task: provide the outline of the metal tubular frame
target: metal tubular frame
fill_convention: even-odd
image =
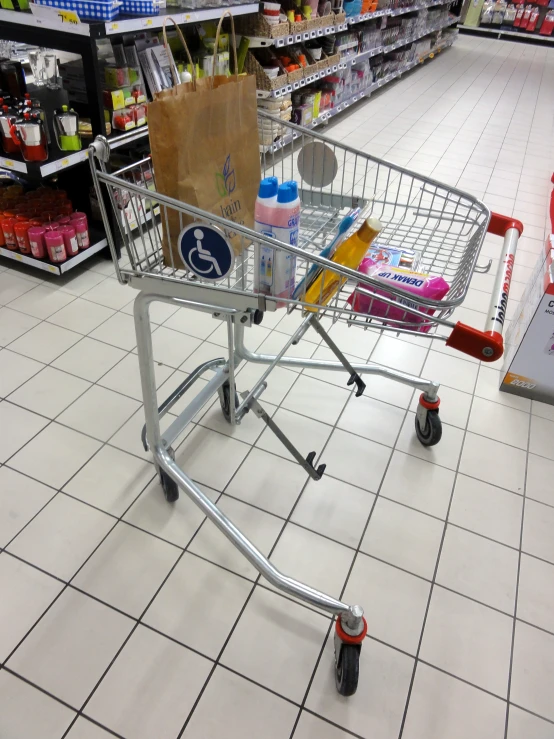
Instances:
[[[354,632],[360,627],[364,611],[358,606],[350,606],[280,572],[239,530],[180,468],[171,457],[166,437],[162,438],[157,399],[149,309],[151,302],[158,301],[179,304],[179,300],[140,291],[134,300],[134,315],[141,382],[144,405],[148,445],[153,454],[156,467],[165,471],[175,482],[259,572],[273,585],[287,594],[340,617],[344,626]],[[215,381],[209,392],[207,387],[200,393],[207,401],[229,377],[229,362],[223,367],[218,367],[214,376]],[[180,416],[177,420],[182,429],[190,419]],[[181,390],[182,385],[171,397]],[[243,326],[238,322],[234,325]]]

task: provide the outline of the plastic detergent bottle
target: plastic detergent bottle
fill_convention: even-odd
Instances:
[[[332,258],[333,262],[355,270],[360,264],[372,242],[383,227],[378,219],[368,218],[360,228],[341,244],[338,247]],[[348,279],[328,269],[315,281],[307,291],[305,301],[314,305],[326,305],[335,294],[345,283]]]
[[[286,181],[278,187],[274,234],[277,239],[287,244],[298,246],[301,201],[298,195],[298,186],[296,181]]]
[[[277,201],[278,181],[277,177],[268,177],[261,180],[254,210],[254,230],[266,236],[276,238],[273,229]],[[255,253],[254,286],[256,291],[271,295],[272,279],[272,270],[267,271],[268,260],[272,259],[274,249],[263,245],[255,244]]]
[[[298,194],[298,184],[294,181],[288,181],[281,184],[278,189],[273,232],[276,238],[285,244],[297,246],[299,237],[300,215],[301,203]],[[271,294],[277,297],[290,299],[294,291],[296,272],[296,256],[280,249],[275,249],[272,264],[272,287]],[[284,307],[286,303],[278,302],[276,307]]]
[[[275,210],[277,201],[278,183],[277,177],[268,177],[261,180],[258,194],[255,205],[254,217],[255,223],[254,227],[257,232],[262,233],[271,237],[274,237],[272,228],[275,220]]]
[[[277,187],[277,178],[271,177],[261,181],[255,208],[255,230],[264,235],[291,245],[298,245],[300,213],[300,202],[297,183],[293,181],[286,182]],[[262,244],[256,250],[256,264],[254,274],[254,286],[257,291],[267,295],[283,298],[290,298],[294,289],[296,266],[296,257],[281,249],[276,249],[268,245]],[[276,307],[283,307],[286,303],[278,302]]]

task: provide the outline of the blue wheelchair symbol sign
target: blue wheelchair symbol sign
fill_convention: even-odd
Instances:
[[[232,270],[234,262],[234,252],[231,245],[220,229],[200,223],[193,223],[182,230],[178,238],[178,249],[185,266],[200,278],[213,281],[218,281],[227,277]]]

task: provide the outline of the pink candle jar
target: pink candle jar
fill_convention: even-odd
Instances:
[[[79,220],[84,218],[86,223],[87,221],[87,217],[86,213],[82,212],[74,211],[70,216],[71,220]]]
[[[86,218],[72,220],[72,226],[75,230],[78,244],[80,250],[84,250],[90,246],[90,241],[87,224]]]
[[[46,247],[50,261],[54,263],[64,262],[67,258],[63,235],[58,231],[47,231],[44,236]]]
[[[76,255],[78,253],[79,249],[75,228],[72,226],[59,226],[57,233],[62,234],[64,242],[66,253],[68,257]]]
[[[42,227],[47,231],[56,231],[59,225],[57,221],[46,221],[42,223]]]
[[[28,231],[28,236],[32,255],[36,258],[41,259],[46,256],[46,249],[44,240],[44,236],[46,232],[44,228],[35,226],[32,226]]]
[[[69,216],[61,215],[56,218],[57,223],[61,225],[70,225],[71,223],[71,219]]]

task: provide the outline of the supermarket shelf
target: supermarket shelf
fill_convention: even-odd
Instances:
[[[272,46],[282,47],[297,43],[347,30],[348,26],[384,17],[395,17],[401,15],[451,3],[455,0],[433,0],[432,2],[419,4],[401,8],[393,9],[384,9],[369,13],[348,17],[344,23],[336,26],[329,26],[301,33],[294,34],[273,39],[262,37],[250,37],[250,43],[249,48],[256,48]]]
[[[459,23],[458,27],[460,31],[470,34],[474,33],[486,35],[498,39],[505,38],[508,40],[517,40],[542,44],[550,46],[554,46],[554,37],[550,36],[541,36],[540,34],[530,33],[523,31],[507,30],[509,29],[486,27],[477,27],[465,26]]]
[[[453,18],[444,23],[437,26],[414,35],[406,39],[402,39],[392,44],[386,46],[382,46],[342,59],[339,63],[296,82],[287,84],[282,87],[272,91],[257,90],[257,95],[259,99],[268,98],[278,98],[300,88],[311,84],[341,69],[345,69],[348,67],[379,54],[387,54],[401,47],[411,43],[425,36],[459,22],[457,18]]]
[[[20,159],[9,159],[4,157],[0,157],[0,169],[7,169],[31,175],[39,176],[42,178],[52,175],[60,171],[74,166],[88,159],[88,147],[79,151],[69,154],[66,152],[53,152],[49,161],[43,164],[26,163]],[[108,139],[111,149],[115,148],[147,136],[148,132],[147,125],[136,130],[136,136],[116,136]]]
[[[215,7],[197,10],[173,12],[173,8],[165,9],[158,15],[146,17],[138,17],[118,18],[111,22],[74,23],[60,22],[54,15],[52,19],[30,13],[0,9],[0,22],[29,27],[37,29],[55,31],[74,36],[89,36],[95,38],[147,29],[154,29],[162,27],[165,16],[169,15],[175,18],[177,24],[184,24],[221,18],[222,7]],[[234,16],[258,12],[259,3],[250,3],[231,6]]]
[[[175,12],[174,8],[162,9],[159,15],[150,17],[137,17],[126,19],[119,19],[105,23],[105,29],[106,35],[125,33],[140,30],[162,28],[165,16],[172,16],[178,25],[200,22],[210,20],[219,20],[225,8],[219,7]],[[257,13],[259,9],[259,3],[249,3],[249,4],[229,6],[234,16]]]
[[[12,159],[7,157],[0,157],[0,169],[6,169],[18,172],[25,173],[27,172],[27,164],[24,162],[16,159]]]
[[[77,266],[107,246],[107,239],[103,238],[84,251],[58,265],[53,264],[28,256],[0,247],[0,255],[23,264],[57,275],[65,273]]]
[[[101,238],[90,247],[71,258],[57,265],[9,250],[0,246],[0,255],[12,260],[58,276],[67,272],[86,260],[109,245],[106,238]],[[152,217],[152,211],[148,211],[144,217],[144,222],[149,222]],[[129,223],[131,230],[136,229],[139,224],[134,220]],[[160,211],[159,206],[154,206],[153,212],[156,217]]]
[[[307,126],[305,128],[310,130],[328,122],[332,118],[345,110],[362,99],[367,98],[374,92],[412,69],[419,64],[423,63],[427,59],[432,59],[434,55],[449,47],[454,43],[454,38],[435,47],[424,55],[418,58],[413,60],[395,72],[388,75],[384,78],[373,83],[369,86],[333,108],[325,112]],[[301,136],[301,133],[294,131],[268,146],[260,146],[260,152],[264,154],[277,152],[293,141]],[[423,36],[433,32],[441,28],[427,31]],[[455,18],[449,25],[458,21]],[[444,23],[440,28],[446,27]]]

